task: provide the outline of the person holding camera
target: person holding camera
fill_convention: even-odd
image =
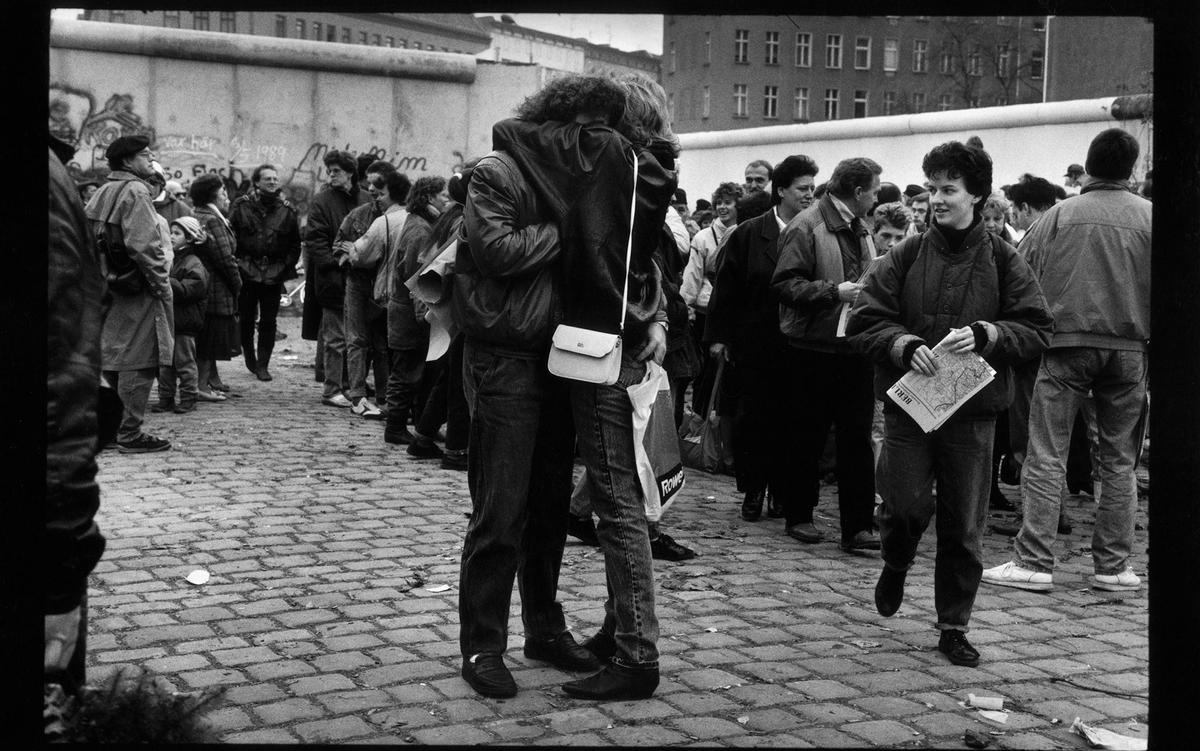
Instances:
[[[105,152],[111,172],[84,209],[98,240],[107,269],[107,283],[113,299],[101,334],[101,363],[106,379],[116,388],[125,409],[115,443],[121,453],[143,453],[170,450],[171,442],[145,433],[141,429],[154,380],[161,365],[171,366],[174,349],[173,305],[164,237],[153,202],[148,180],[155,174],[149,138],[143,135],[118,137]]]

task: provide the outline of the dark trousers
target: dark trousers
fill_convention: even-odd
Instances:
[[[700,359],[700,368],[692,383],[692,409],[695,413],[706,417],[710,408],[709,403],[712,393],[717,367],[717,361],[708,355],[708,347],[702,340],[706,323],[706,313],[696,313],[695,319],[691,324],[691,334]]]
[[[574,432],[566,382],[549,376],[543,355],[530,359],[508,357],[473,347],[468,341],[463,355],[463,382],[471,417],[468,456],[468,484],[472,501],[472,513],[467,528],[461,560],[459,610],[461,651],[465,658],[477,653],[503,653],[507,645],[507,629],[514,578],[519,588],[526,638],[552,637],[567,629],[561,606],[556,599],[572,486]]]
[[[385,400],[387,408],[387,426],[395,430],[405,430],[411,413],[414,395],[418,387],[425,369],[425,349],[391,349],[389,353],[389,367],[385,393]]]
[[[463,336],[458,336],[452,341],[446,354],[437,361],[438,375],[426,401],[420,417],[416,424],[417,433],[431,438],[437,432],[443,422],[447,425],[445,446],[448,451],[466,450],[467,446],[470,417],[463,391],[462,370]]]
[[[879,519],[883,561],[889,568],[906,571],[914,559],[919,542],[932,517],[936,517],[936,547],[934,588],[937,628],[966,630],[982,573],[982,530],[987,519],[994,418],[970,419],[951,419],[928,435],[906,415],[890,411],[885,413],[885,436],[880,468],[884,484]],[[936,481],[936,498],[930,491]]]
[[[261,361],[264,366],[273,352],[277,327],[277,320],[283,288],[282,283],[266,284],[244,279],[238,302],[242,351],[247,361]],[[257,319],[258,342],[256,350],[254,339],[256,318]]]
[[[784,507],[796,505],[797,485],[792,461],[794,457],[788,453],[790,420],[786,411],[779,408],[787,402],[789,386],[786,370],[778,360],[770,364],[740,360],[733,369],[737,388],[737,404],[733,420],[733,451],[739,491],[748,492],[765,492],[768,488]]]
[[[874,508],[874,462],[870,439],[874,407],[872,365],[858,354],[827,353],[790,348],[784,356],[790,408],[788,414],[792,438],[789,457],[797,488],[791,499],[784,498],[785,521],[788,526],[812,521],[812,513],[819,500],[820,478],[819,465],[831,425],[835,428],[838,498],[842,538],[847,541],[860,531],[872,529]]]

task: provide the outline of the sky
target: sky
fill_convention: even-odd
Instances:
[[[663,15],[649,14],[517,13],[508,13],[517,24],[538,30],[570,37],[582,37],[594,43],[605,44],[627,51],[645,50],[655,54],[662,54]],[[76,18],[82,9],[52,9],[52,17]],[[501,12],[475,14],[499,17]]]

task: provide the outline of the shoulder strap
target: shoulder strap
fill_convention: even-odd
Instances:
[[[627,248],[621,311],[621,317],[619,331],[622,335],[626,318],[629,274],[632,248],[632,239],[635,216],[637,197],[638,158],[636,151],[631,151],[633,158],[633,188],[631,202],[629,233]]]
[[[1011,253],[1005,253],[1003,248],[1004,244],[1000,237],[992,235],[992,247],[993,259],[997,270],[998,278],[998,287],[1001,297],[1003,294],[1008,267],[1015,250]]]
[[[122,185],[118,188],[107,216],[104,221],[105,225],[110,223],[112,215],[114,214],[123,193],[132,181],[124,181]]]

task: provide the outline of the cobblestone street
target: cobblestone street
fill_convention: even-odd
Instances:
[[[89,680],[93,684],[124,666],[142,666],[182,691],[225,686],[224,698],[210,716],[225,742],[961,748],[970,729],[992,740],[992,748],[1087,748],[1084,739],[1068,731],[1075,718],[1128,736],[1147,737],[1148,692],[1147,594],[1149,584],[1143,499],[1133,565],[1148,586],[1135,593],[1103,593],[1089,588],[1093,502],[1089,496],[1071,496],[1068,506],[1074,533],[1059,537],[1054,590],[1046,594],[981,585],[969,637],[983,655],[978,669],[953,666],[937,650],[933,626],[933,529],[927,534],[908,579],[907,596],[898,615],[880,618],[871,597],[881,562],[844,553],[836,546],[837,505],[833,486],[823,486],[816,525],[826,532],[826,543],[803,545],[783,534],[783,520],[742,521],[732,477],[688,471],[686,486],[664,520],[663,529],[700,555],[683,563],[655,562],[662,680],[652,699],[600,705],[567,697],[558,686],[573,677],[522,656],[523,631],[515,592],[507,658],[521,692],[513,700],[478,697],[459,676],[457,584],[461,546],[470,506],[465,473],[442,469],[383,442],[383,425],[322,404],[312,375],[314,344],[300,339],[298,310],[284,309],[269,383],[257,382],[238,360],[220,363],[221,378],[234,389],[227,403],[200,403],[196,413],[147,415],[146,431],[173,441],[168,453],[124,455],[109,450],[100,455],[102,504],[98,520],[109,546],[90,580]],[[573,633],[581,640],[595,632],[603,617],[604,576],[599,550],[569,537],[562,568],[560,594]],[[963,705],[969,695],[1004,697],[1005,723]],[[1011,537],[985,536],[986,566],[1011,559]],[[202,568],[212,576],[201,586],[184,577]]]

